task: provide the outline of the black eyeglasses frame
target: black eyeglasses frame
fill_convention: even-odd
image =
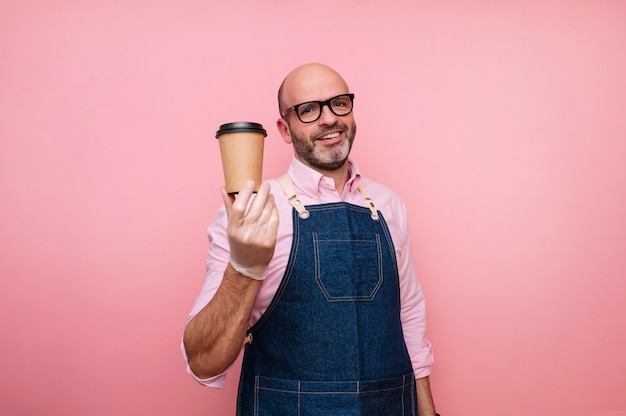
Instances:
[[[323,107],[326,106],[330,109],[333,114],[340,117],[349,115],[353,110],[354,101],[355,93],[347,93],[335,96],[324,101],[309,101],[297,104],[286,109],[285,109],[281,115],[282,118],[285,118],[288,114],[291,111],[295,112],[297,117],[299,121],[306,124],[316,122],[321,116],[323,111]],[[312,103],[318,103],[320,107],[320,111],[317,117],[313,120],[307,121],[303,121],[300,116],[297,110],[301,106],[310,104]],[[345,114],[337,114],[332,107],[330,103],[340,97],[344,97],[345,96],[349,97],[351,102],[351,108],[349,112]]]

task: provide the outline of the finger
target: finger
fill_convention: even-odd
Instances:
[[[268,203],[268,199],[271,195],[270,192],[271,186],[266,182],[262,183],[248,210],[245,214],[245,223],[257,223],[259,222],[264,210],[264,208]],[[273,204],[273,196],[272,198],[271,204]]]
[[[235,199],[234,195],[227,194],[225,186],[221,186],[220,189],[221,194],[224,204],[226,212],[227,218],[229,218],[232,209],[232,205]]]
[[[231,220],[234,221],[239,222],[243,221],[246,214],[246,209],[254,189],[254,181],[247,181],[239,192],[236,196],[234,201],[231,207]]]
[[[275,208],[275,199],[273,194],[269,194],[258,219],[258,224],[267,224],[270,219],[271,219],[272,213]]]
[[[266,205],[266,209],[263,214],[264,216],[263,220],[264,231],[267,236],[272,236],[275,240],[277,232],[279,221],[279,217],[278,210],[274,202],[273,195],[271,195],[272,199],[271,204]]]

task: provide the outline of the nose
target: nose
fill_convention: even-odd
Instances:
[[[321,113],[320,117],[318,121],[322,124],[333,124],[336,120],[336,115],[332,112],[330,108],[330,104],[326,103],[328,104],[323,105],[321,109]]]

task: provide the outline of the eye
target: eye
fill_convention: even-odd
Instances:
[[[302,116],[310,115],[311,114],[316,112],[318,108],[318,104],[313,102],[314,103],[306,103],[298,107],[298,114]]]
[[[341,97],[334,99],[331,103],[333,107],[339,107],[337,108],[347,107],[350,105],[350,101],[349,97]]]

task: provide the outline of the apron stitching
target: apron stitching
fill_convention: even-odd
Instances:
[[[401,395],[402,405],[402,416],[406,415],[405,414],[405,403],[404,399],[405,387],[406,383],[405,381],[406,377],[404,374],[403,379],[403,387]]]
[[[358,387],[355,391],[310,391],[302,392],[299,386],[297,391],[276,388],[264,387],[259,387],[258,390],[272,391],[276,392],[293,394],[297,394],[299,397],[303,395],[326,395],[330,394],[339,395],[354,395],[366,393],[375,393],[392,391],[397,390],[403,390],[407,386],[395,386],[393,387],[383,388],[360,391]],[[300,385],[300,382],[297,383]]]
[[[259,378],[257,375],[255,378],[254,403],[254,410],[255,416],[258,416],[258,398],[259,382]]]
[[[299,380],[298,385],[298,416],[300,416],[300,406],[301,402],[300,401],[301,398],[300,393],[301,383]]]
[[[413,395],[411,395],[411,404],[412,408],[411,411],[413,416],[416,414],[416,408],[415,410],[416,405],[415,400],[415,396]],[[411,383],[411,388],[416,389],[415,380],[415,379],[413,376]]]

